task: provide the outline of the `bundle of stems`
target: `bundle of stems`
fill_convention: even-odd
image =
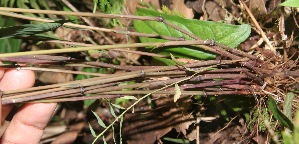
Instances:
[[[158,21],[167,24],[195,40],[187,40],[180,38],[165,36],[154,34],[146,34],[127,31],[121,31],[69,23],[65,23],[64,26],[69,26],[97,31],[102,34],[102,32],[112,32],[122,34],[144,37],[157,37],[169,40],[168,42],[135,43],[131,44],[118,44],[99,46],[94,46],[72,42],[67,42],[75,45],[88,46],[84,47],[45,50],[26,52],[0,54],[0,60],[34,64],[38,66],[46,64],[50,65],[63,63],[67,66],[100,67],[105,67],[124,70],[124,72],[113,74],[100,74],[61,70],[54,70],[36,67],[30,67],[15,65],[2,65],[2,67],[13,67],[23,69],[71,73],[76,74],[83,74],[97,76],[93,78],[52,85],[42,86],[18,90],[2,92],[2,104],[20,103],[27,102],[52,102],[75,101],[79,100],[120,97],[126,95],[141,95],[155,92],[162,95],[175,95],[174,88],[169,84],[179,83],[182,95],[202,95],[206,96],[215,95],[269,95],[264,89],[266,84],[265,79],[275,76],[279,73],[283,78],[298,77],[298,73],[294,70],[283,71],[273,74],[273,63],[261,59],[254,55],[246,53],[242,51],[219,44],[212,40],[203,40],[160,17],[146,17],[127,15],[118,15],[96,14],[76,12],[46,11],[48,10],[32,10],[0,7],[0,14],[28,20],[32,20],[46,22],[52,22],[52,20],[31,17],[18,14],[11,12],[41,13],[45,14],[66,15],[71,15],[91,17],[118,18]],[[78,62],[74,59],[69,57],[55,56],[47,55],[52,54],[93,50],[108,50],[125,51],[123,48],[130,48],[149,47],[162,48],[168,46],[181,46],[186,45],[216,54],[224,58],[216,60],[198,61],[182,65],[178,63],[174,66],[121,66],[97,62]],[[131,53],[137,53],[150,56],[165,57],[165,56],[148,52],[130,51],[126,51]],[[118,84],[134,80],[134,84],[123,86]],[[162,90],[158,88],[169,85],[170,86]],[[56,43],[67,43],[64,41],[53,41]],[[268,86],[266,90],[273,90],[272,86]],[[105,37],[108,41],[110,39]]]

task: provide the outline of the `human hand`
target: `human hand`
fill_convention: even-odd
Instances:
[[[40,140],[43,134],[43,131],[51,117],[57,105],[56,103],[28,103],[22,105],[9,124],[7,128],[3,134],[1,138],[1,143],[11,143],[15,144],[22,143],[31,143],[29,144],[39,143]],[[35,76],[33,72],[28,70],[21,70],[9,69],[5,70],[0,68],[0,90],[3,91],[14,90],[19,89],[28,88],[33,86],[35,81]],[[9,113],[13,105],[3,105],[2,110],[2,115],[1,124],[5,119]]]

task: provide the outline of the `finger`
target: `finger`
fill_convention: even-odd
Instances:
[[[42,138],[43,131],[51,117],[57,105],[56,103],[31,103],[29,104],[25,104],[17,113],[13,118],[10,124],[4,133],[1,140],[1,143],[39,143],[41,136]]]
[[[32,87],[33,86],[35,81],[35,77],[34,72],[33,72],[29,70],[23,70],[7,69],[4,74],[3,73],[1,77],[1,72],[4,72],[5,71],[0,68],[0,74],[1,78],[0,83],[0,90],[3,91],[14,90],[19,89]],[[5,105],[2,107],[1,122],[2,123],[5,119],[6,117],[9,113],[12,107],[11,105]]]
[[[11,90],[15,90],[19,89],[28,88],[33,86],[35,81],[35,76],[33,71],[27,70],[23,70],[9,69],[5,71],[4,75],[1,80],[0,83],[0,90],[5,91]]]
[[[4,74],[5,68],[1,67],[0,68],[0,80],[2,78]],[[0,62],[1,65],[3,63],[1,62]]]

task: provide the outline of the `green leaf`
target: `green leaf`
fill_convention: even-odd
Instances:
[[[282,133],[282,143],[285,144],[289,144],[294,143],[292,139],[292,136],[289,130],[285,129]]]
[[[294,126],[293,124],[288,117],[285,116],[278,108],[274,99],[270,96],[268,96],[268,106],[272,113],[275,119],[276,119],[284,126],[290,130],[293,130]]]
[[[189,144],[190,142],[190,141],[186,139],[174,138],[164,137],[166,138],[162,138],[166,141],[168,141],[172,143],[183,144]]]
[[[291,121],[292,117],[292,107],[294,96],[295,96],[294,93],[290,92],[288,94],[287,92],[286,98],[284,102],[283,112]]]
[[[137,9],[136,14],[140,16],[162,16],[166,20],[195,35],[199,37],[204,40],[208,39],[212,39],[221,44],[231,47],[236,47],[242,42],[247,39],[251,31],[250,26],[246,24],[238,25],[231,25],[222,23],[207,21],[203,21],[192,19],[185,19],[181,17],[169,15],[161,13],[154,11],[143,9]],[[167,36],[180,37],[184,37],[188,40],[192,39],[179,31],[161,22],[151,21],[144,21],[134,20],[134,26],[137,32],[156,34]],[[189,46],[187,47],[166,47],[154,49],[151,51],[157,53],[169,55],[171,53],[176,56],[181,57],[193,58],[198,59],[214,59],[215,55],[205,51],[199,49],[194,47]],[[168,40],[166,40],[159,38],[152,38],[140,37],[141,42],[145,43],[148,42],[164,42]]]
[[[299,1],[297,0],[288,0],[280,4],[281,6],[294,7],[299,7]]]
[[[67,15],[68,19],[69,19],[73,21],[74,23],[78,23],[79,22],[79,18],[76,16],[69,15],[68,17]],[[63,6],[63,11],[71,12],[73,11],[69,8],[65,6]]]
[[[47,3],[46,0],[38,0],[38,2],[41,7],[47,9],[45,10],[50,10],[50,8]]]
[[[295,120],[293,134],[293,139],[295,144],[298,144],[299,142],[299,111],[297,111],[295,116]]]
[[[179,99],[181,95],[181,91],[177,83],[175,83],[175,89],[174,102],[175,102]]]
[[[37,0],[29,0],[30,5],[32,8],[40,10],[41,9],[37,2]],[[39,17],[43,17],[44,18],[45,17],[44,14],[42,14],[38,13]]]
[[[97,137],[97,136],[90,123],[89,124],[89,128],[93,137]]]
[[[111,104],[109,104],[111,114],[116,120],[117,117]]]
[[[93,6],[94,4],[93,9],[93,13],[97,12],[96,11],[97,6],[98,4],[98,0],[93,0]]]
[[[9,3],[9,7],[13,7],[14,4],[16,0],[7,0],[11,3]]]
[[[21,41],[20,39],[16,39],[11,38],[7,39],[0,39],[0,52],[3,53],[9,53],[18,52],[20,49]]]
[[[97,113],[96,114],[93,110],[92,112],[95,116],[97,120],[98,124],[104,128],[108,127],[104,124],[104,123],[100,118]]]
[[[120,117],[119,130],[119,134],[120,144],[122,144],[122,132],[123,120],[124,120],[123,116]]]
[[[6,7],[8,6],[8,2],[11,0],[1,0],[0,3],[1,6]]]
[[[175,63],[180,65],[184,65],[184,63],[179,61],[170,53],[171,58]]]
[[[95,99],[91,99],[89,100],[85,100],[83,101],[85,109],[86,108],[87,108],[93,104],[96,100]],[[87,96],[88,96],[88,95],[87,94]]]
[[[0,29],[0,39],[15,37],[25,37],[37,34],[42,33],[49,31],[51,31],[63,25],[63,23],[68,22],[70,21],[68,20],[59,20],[61,21],[50,22],[52,23],[34,24],[27,24],[19,26],[15,26],[3,28]]]
[[[153,57],[155,58],[153,59],[163,63],[164,64],[170,66],[176,65],[176,63],[172,60],[164,58],[157,57]]]
[[[19,39],[7,38],[9,39],[0,39],[0,52],[3,53],[9,53],[18,52],[20,50],[20,46],[22,41]],[[13,26],[15,25],[15,19],[14,19],[10,17],[4,18],[0,16],[0,27]]]

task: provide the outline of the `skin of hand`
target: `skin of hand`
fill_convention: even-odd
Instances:
[[[18,111],[13,117],[7,128],[3,134],[1,138],[0,143],[4,143],[15,144],[23,143],[38,144],[43,134],[43,131],[46,126],[48,122],[51,118],[56,108],[57,104],[55,103],[27,103],[22,105]],[[3,91],[13,90],[20,89],[28,88],[33,86],[35,81],[35,76],[33,71],[27,70],[6,69],[0,68],[0,90]],[[2,117],[1,122],[3,122],[10,111],[13,105],[2,105]]]

